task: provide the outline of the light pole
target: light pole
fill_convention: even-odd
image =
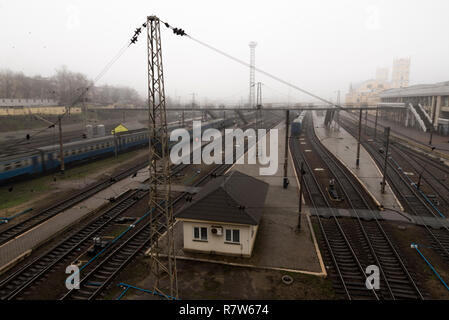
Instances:
[[[381,193],[384,194],[385,192],[385,188],[387,171],[388,161],[389,143],[390,131],[390,127],[386,127],[385,129],[386,141],[385,153],[384,164],[382,181],[381,186]]]
[[[379,108],[377,104],[376,106],[376,110],[375,123],[374,136],[374,140],[376,140],[377,136],[377,128],[378,118],[378,114]]]
[[[289,138],[288,140],[289,134],[289,110],[287,110],[286,113],[286,123],[285,142],[285,148],[284,165],[284,169],[283,188],[285,189],[287,188],[289,183],[287,175],[288,163],[288,146]]]
[[[305,173],[304,168],[304,164],[305,163],[301,162],[300,171],[301,174],[300,179],[300,184],[299,203],[299,207],[298,220],[298,224],[297,226],[298,232],[301,228],[301,223],[302,205],[302,199],[304,183],[304,179],[303,177]]]
[[[358,135],[357,148],[356,163],[356,167],[359,168],[360,157],[360,153],[361,135],[362,117],[362,108],[360,108],[359,119]]]

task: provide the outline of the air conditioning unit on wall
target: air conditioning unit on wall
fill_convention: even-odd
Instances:
[[[223,235],[223,229],[222,227],[212,226],[211,229],[212,234],[219,236]]]

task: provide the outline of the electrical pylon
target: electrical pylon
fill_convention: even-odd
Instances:
[[[258,131],[260,128],[260,122],[263,120],[262,117],[261,109],[262,105],[262,84],[261,82],[257,82],[256,111],[256,143],[257,141],[256,150],[256,156],[257,158],[259,153],[258,151],[259,147],[258,140],[259,139],[258,135]]]
[[[177,298],[178,294],[177,285],[177,273],[174,246],[173,223],[173,209],[170,194],[171,189],[170,178],[170,166],[168,150],[168,135],[166,114],[164,80],[160,31],[160,20],[155,16],[148,16],[147,20],[148,48],[148,84],[149,130],[149,208],[151,212],[151,238],[152,244],[150,267],[150,271],[155,280],[153,290],[168,298]],[[168,288],[161,289],[160,280],[168,278]],[[164,247],[164,253],[159,246],[160,237],[165,233]],[[162,258],[161,254],[166,255],[166,259]]]
[[[255,103],[255,49],[257,45],[257,43],[253,41],[249,43],[250,51],[250,74],[249,95],[249,108],[254,107]]]

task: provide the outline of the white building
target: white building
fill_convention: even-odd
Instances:
[[[233,171],[225,176],[218,177],[211,181],[180,210],[175,219],[183,222],[183,250],[187,251],[247,257],[251,256],[262,215],[264,204],[268,189],[268,184],[238,171]]]

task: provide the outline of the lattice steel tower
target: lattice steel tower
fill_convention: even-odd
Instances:
[[[149,115],[149,186],[149,207],[151,211],[151,240],[153,244],[151,254],[150,270],[155,279],[153,290],[160,293],[166,297],[177,297],[178,293],[177,286],[177,278],[173,230],[173,209],[170,194],[170,167],[168,149],[168,135],[166,114],[164,81],[160,32],[160,20],[155,16],[148,16],[147,20],[148,48],[148,93]],[[159,239],[165,231],[164,252],[159,248]],[[164,284],[164,289],[160,288],[160,280],[168,280],[168,286]],[[167,258],[162,260],[160,256],[162,252]]]
[[[249,107],[254,107],[255,105],[255,77],[255,48],[257,45],[257,43],[253,41],[249,43],[250,51],[250,77],[249,98]]]

